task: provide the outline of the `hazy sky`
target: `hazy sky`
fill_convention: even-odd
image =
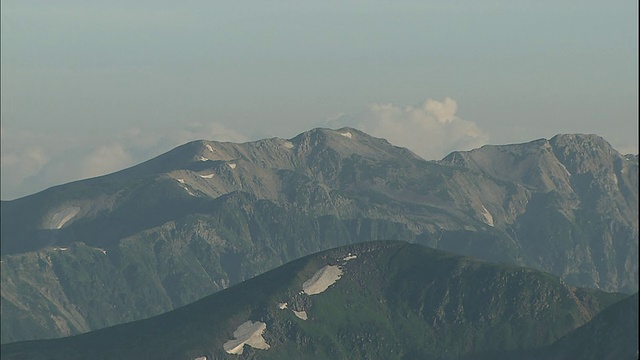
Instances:
[[[5,200],[27,195],[57,184],[119,170],[165,152],[182,143],[196,139],[245,141],[274,136],[288,138],[315,127],[353,126],[410,149],[428,159],[439,159],[454,149],[470,149],[487,143],[498,144],[523,142],[562,133],[597,133],[623,153],[638,153],[638,2],[633,0],[583,1],[466,1],[444,0],[414,1],[55,1],[1,0],[1,198]]]

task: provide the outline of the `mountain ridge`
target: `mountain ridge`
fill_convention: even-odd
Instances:
[[[505,146],[501,157],[492,157],[496,145],[454,155],[439,161],[425,161],[409,151],[349,127],[337,130],[314,129],[287,140],[275,138],[241,144],[193,141],[137,166],[112,174],[55,187],[24,198],[2,203],[2,342],[73,334],[157,314],[184,305],[304,255],[346,244],[383,239],[403,240],[482,259],[523,265],[554,273],[571,284],[631,293],[638,289],[638,232],[637,157],[625,157],[598,144],[581,146],[581,137],[560,141],[555,154],[550,140]],[[453,158],[485,159],[482,168],[454,162]],[[105,301],[94,301],[92,293],[103,288]],[[565,166],[557,157],[579,160]],[[520,175],[513,168],[525,163]],[[570,177],[562,166],[575,173]]]
[[[499,350],[535,349],[541,345],[550,344],[563,335],[590,320],[602,309],[626,296],[570,287],[550,274],[503,264],[494,264],[402,242],[378,241],[345,246],[306,256],[172,312],[148,319],[59,340],[15,343],[2,345],[2,357],[40,359],[57,358],[138,358],[142,356],[172,359],[193,359],[204,356],[208,359],[232,358],[231,348],[223,346],[233,339],[237,328],[248,321],[265,323],[261,336],[267,345],[256,349],[244,345],[243,358],[280,358],[295,354],[301,358],[365,358],[387,356],[400,359],[429,356],[446,359]],[[320,277],[328,281],[320,291],[305,290],[307,283]],[[341,275],[331,280],[319,272],[328,266],[339,268]]]

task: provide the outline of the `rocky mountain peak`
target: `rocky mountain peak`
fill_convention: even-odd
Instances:
[[[469,151],[460,151],[452,153],[438,163],[465,167],[497,179],[506,179],[523,185],[528,188],[546,192],[556,190],[563,192],[570,192],[569,180],[570,174],[561,162],[554,156],[553,149],[549,141],[545,139],[539,139],[527,143],[507,145],[486,145],[480,148]]]
[[[553,137],[550,141],[552,147],[555,155],[567,168],[572,173],[579,174],[590,172],[614,171],[614,162],[621,160],[622,156],[606,141],[602,137],[592,134],[588,135],[580,134],[566,134]]]
[[[408,156],[414,159],[420,158],[407,149],[394,146],[384,139],[374,137],[354,128],[346,127],[334,130],[323,128],[318,128],[302,133],[291,140],[296,145],[296,149],[298,156],[304,157],[308,156],[313,157],[319,153],[329,149],[341,158],[345,158],[354,155],[377,160],[384,160],[396,157],[403,157]]]

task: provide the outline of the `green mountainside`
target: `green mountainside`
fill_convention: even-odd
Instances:
[[[635,294],[607,308],[597,315],[588,323],[573,331],[539,353],[536,357],[549,360],[574,358],[600,360],[611,360],[638,359],[638,306],[639,302],[638,293]]]
[[[557,275],[571,285],[632,293],[638,291],[638,157],[618,155],[603,139],[592,135],[562,135],[525,144],[484,147],[470,152],[456,152],[438,162],[423,160],[409,151],[351,128],[337,130],[315,129],[288,140],[275,138],[240,144],[205,141],[190,142],[156,158],[117,173],[58,186],[24,198],[1,202],[2,342],[66,336],[153,316],[185,305],[302,256],[338,246],[374,240],[402,240],[481,259],[531,267]]]
[[[553,275],[526,268],[485,262],[402,242],[371,242],[346,246],[304,257],[176,310],[151,318],[62,339],[21,342],[2,345],[2,359],[208,359],[278,359],[287,358],[310,359],[418,359],[482,358],[485,354],[506,351],[514,352],[546,346],[590,320],[604,308],[622,299],[628,295],[571,287]]]

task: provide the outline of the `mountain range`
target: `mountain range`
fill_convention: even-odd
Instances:
[[[636,322],[635,343],[626,341],[629,335],[620,334],[620,342],[600,350],[600,360],[615,354],[626,360],[637,352],[637,297],[570,286],[555,276],[535,270],[504,264],[494,264],[402,242],[379,241],[345,246],[304,257],[181,308],[155,317],[63,339],[31,341],[2,345],[2,359],[210,359],[244,358],[248,359],[477,359],[529,357],[536,360],[569,348],[575,356],[576,339],[606,342],[611,338],[593,328],[607,329],[606,318],[620,320],[621,306],[628,323]],[[575,333],[561,337],[582,325]]]
[[[472,151],[452,153],[440,161],[427,161],[406,150],[352,128],[314,129],[290,139],[275,138],[239,144],[208,141],[193,141],[141,164],[112,174],[57,186],[27,197],[1,203],[2,342],[68,336],[153,316],[181,307],[303,256],[339,246],[377,240],[401,240],[480,259],[536,269],[556,275],[569,285],[630,294],[638,291],[638,155],[620,155],[603,139],[594,135],[561,135],[524,144],[486,146]]]

